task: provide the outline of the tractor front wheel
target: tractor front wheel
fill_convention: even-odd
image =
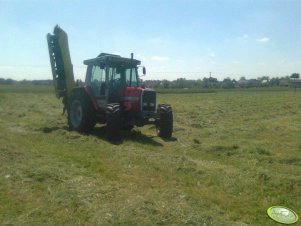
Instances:
[[[122,116],[120,106],[118,103],[114,103],[112,104],[108,104],[106,110],[106,117],[107,131],[107,135],[110,140],[117,140],[121,138],[122,122]]]
[[[166,138],[171,138],[173,129],[173,118],[172,107],[168,104],[162,104],[158,106],[158,112],[159,118],[157,122],[157,134],[159,137]]]

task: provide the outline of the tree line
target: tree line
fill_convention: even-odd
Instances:
[[[15,80],[8,78],[9,79],[0,78],[0,84],[5,85],[19,84],[24,85],[53,85],[53,81],[51,80],[24,80],[26,79],[19,81]]]
[[[204,77],[203,79],[191,80],[184,78],[179,78],[175,80],[149,80],[141,81],[146,87],[153,88],[176,89],[191,89],[222,88],[226,89],[235,88],[240,88],[263,87],[291,87],[301,87],[301,81],[299,73],[293,73],[289,76],[270,78],[267,76],[258,77],[257,79],[247,79],[244,77],[242,77],[238,80],[232,79],[228,77],[220,81],[216,78],[212,77]],[[13,84],[34,85],[52,85],[54,81],[50,80],[25,80],[17,81],[12,79],[8,79],[0,78],[0,84],[4,84],[9,85]],[[82,80],[77,80],[77,84],[83,84]]]
[[[289,86],[297,87],[301,86],[301,81],[299,73],[294,73],[289,76],[270,78],[267,76],[263,76],[256,79],[247,79],[244,77],[242,77],[238,80],[232,79],[228,77],[220,81],[216,78],[212,77],[206,77],[202,79],[191,80],[184,78],[179,78],[175,80],[171,81],[167,80],[147,80],[143,81],[146,87],[154,88],[158,88],[173,89],[173,88],[180,89],[191,89],[222,88],[226,89],[235,88],[240,88],[263,87],[291,87]]]

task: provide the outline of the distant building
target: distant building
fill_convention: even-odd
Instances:
[[[267,85],[268,84],[268,80],[262,80],[261,83],[261,85]]]
[[[301,87],[301,78],[290,78],[290,84],[293,86],[297,87]]]
[[[253,87],[257,87],[258,86],[258,82],[257,79],[253,79],[247,80],[242,79],[238,81],[236,82],[238,83],[236,83],[238,87],[243,88]]]

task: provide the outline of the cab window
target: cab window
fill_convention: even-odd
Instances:
[[[105,93],[105,68],[103,67],[94,65],[92,68],[90,80],[90,83],[95,96],[104,95]]]
[[[126,79],[126,83],[129,87],[129,85],[134,86],[138,86],[137,77],[137,73],[136,68],[132,68],[132,77],[130,76],[131,74],[131,68],[127,68],[125,71]]]

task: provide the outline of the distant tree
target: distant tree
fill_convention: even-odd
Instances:
[[[0,78],[0,84],[5,84],[5,79],[4,78]]]
[[[176,88],[187,88],[187,82],[185,78],[179,78],[175,81],[176,83]]]
[[[232,79],[232,81],[234,85],[235,87],[237,83],[237,81],[235,79]]]
[[[203,88],[218,88],[219,86],[219,80],[218,82],[217,78],[211,77],[208,78],[204,77],[202,82],[203,86]]]
[[[295,79],[300,78],[300,74],[298,73],[295,73],[291,74],[290,78],[291,78]]]
[[[161,81],[159,80],[145,80],[144,83],[146,87],[151,88],[156,88],[154,89],[159,88],[160,88]]]
[[[162,82],[163,88],[169,88],[170,86],[170,82],[167,80],[163,80]]]
[[[222,82],[222,83],[221,87],[227,89],[236,87],[235,86],[235,84],[232,79],[231,81],[231,78],[227,77],[229,78],[225,78]]]
[[[209,78],[204,77],[202,81],[203,88],[209,88],[210,86],[210,82]]]
[[[270,79],[269,86],[279,86],[280,82],[280,79],[278,77]]]
[[[265,80],[269,80],[269,76],[261,76],[263,77],[258,77],[257,80],[260,81]]]
[[[11,79],[6,79],[5,84],[11,85],[12,84],[16,82],[15,80]]]
[[[198,88],[202,88],[203,83],[201,79],[197,79],[199,80],[196,80],[196,85]]]

